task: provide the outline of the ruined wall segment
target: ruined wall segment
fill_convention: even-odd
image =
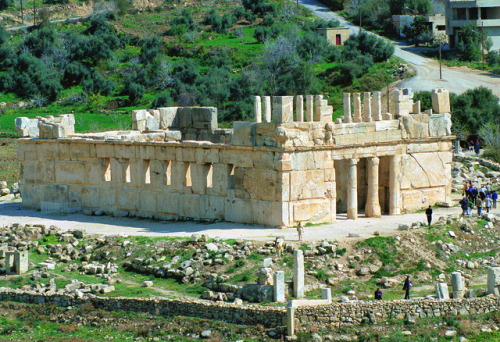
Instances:
[[[358,215],[375,216],[416,210],[437,202],[448,202],[451,191],[451,114],[443,112],[447,107],[447,91],[437,89],[433,94],[433,103],[440,112],[436,114],[420,112],[420,104],[413,104],[411,90],[394,91],[394,113],[381,113],[380,93],[344,94],[344,116],[332,122],[333,109],[321,95],[276,96],[258,96],[254,98],[255,122],[234,122],[233,129],[218,129],[216,107],[173,107],[132,111],[133,131],[74,134],[74,118],[70,115],[53,118],[37,118],[38,136],[33,127],[34,121],[18,117],[20,136],[17,155],[21,161],[21,186],[24,207],[42,209],[48,206],[59,205],[70,210],[102,211],[119,216],[133,216],[169,219],[180,217],[205,220],[220,220],[283,227],[295,226],[299,220],[317,223],[335,221],[338,213],[348,212],[348,218],[355,219]]]

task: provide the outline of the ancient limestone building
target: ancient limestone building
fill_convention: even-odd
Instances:
[[[21,164],[21,189],[24,207],[42,209],[56,206],[89,212],[100,210],[110,214],[168,219],[178,217],[219,220],[284,227],[294,226],[298,221],[317,222],[333,222],[339,216],[355,219],[360,215],[375,216],[416,210],[437,202],[449,202],[451,190],[451,118],[448,92],[441,88],[432,92],[433,110],[421,113],[420,103],[413,103],[411,90],[403,89],[392,93],[390,113],[381,113],[381,92],[344,94],[344,117],[332,123],[332,107],[320,96],[255,97],[255,122],[235,122],[232,129],[218,129],[216,108],[198,107],[174,107],[133,111],[134,130],[81,134],[74,134],[74,119],[72,115],[36,119],[37,123],[25,118],[17,118],[19,135],[18,154]]]

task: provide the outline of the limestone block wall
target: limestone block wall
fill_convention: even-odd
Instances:
[[[165,219],[176,217],[219,220],[280,226],[288,226],[287,215],[282,217],[281,212],[289,209],[281,202],[288,183],[283,188],[283,176],[280,171],[282,160],[281,153],[268,149],[232,146],[202,142],[137,142],[118,140],[73,139],[45,140],[19,139],[18,156],[22,162],[21,175],[21,190],[23,194],[23,207],[41,208],[43,203],[78,203],[82,209],[103,209],[106,213]]]
[[[345,324],[352,325],[360,324],[364,321],[369,321],[370,316],[374,317],[377,322],[382,322],[391,318],[404,319],[407,313],[414,318],[437,317],[448,317],[460,315],[479,314],[497,311],[500,309],[500,297],[490,296],[478,298],[441,300],[443,301],[431,300],[403,301],[402,300],[380,301],[365,301],[342,303],[318,306],[303,306],[295,309],[295,323],[299,332],[302,326],[307,325],[307,329],[316,326],[330,324],[337,326]]]

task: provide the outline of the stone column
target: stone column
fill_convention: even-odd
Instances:
[[[271,97],[269,96],[265,96],[263,97],[264,101],[264,122],[269,123],[271,122]]]
[[[306,95],[306,120],[307,122],[311,122],[313,121],[314,109],[313,104],[314,100],[314,96],[312,95]]]
[[[375,217],[381,215],[381,209],[379,201],[379,158],[375,157],[368,159],[368,182],[367,199],[365,209],[365,216],[370,217]]]
[[[357,219],[358,215],[357,187],[357,167],[358,159],[349,159],[348,178],[348,182],[347,205],[347,219]]]
[[[452,275],[451,279],[453,295],[453,298],[457,299],[463,298],[464,292],[464,281],[462,276],[461,273],[457,272],[453,272]]]
[[[289,304],[287,307],[287,336],[291,336],[289,337],[295,336],[295,308],[294,306]]]
[[[353,121],[356,122],[362,122],[361,103],[360,93],[353,93]]]
[[[285,284],[284,271],[276,271],[274,274],[274,282],[273,289],[274,301],[277,302],[284,302],[285,300]]]
[[[446,283],[439,283],[435,284],[435,291],[437,296],[439,300],[447,300],[451,299],[449,297],[448,287]]]
[[[296,98],[296,118],[298,122],[303,122],[304,120],[304,115],[303,117],[304,112],[303,101],[303,96],[301,95],[297,95]]]
[[[372,106],[372,115],[375,121],[380,121],[382,120],[381,109],[381,92],[377,91],[372,93],[373,97]]]
[[[293,294],[295,298],[304,298],[304,259],[302,250],[294,250],[294,264],[293,287]]]
[[[259,96],[254,96],[254,112],[255,122],[258,123],[262,122],[262,112],[261,101],[261,97]]]
[[[400,168],[400,161],[401,155],[395,155],[390,157],[389,168],[390,177],[389,182],[389,210],[390,215],[395,215],[400,214],[400,184],[399,180]]]
[[[365,92],[363,98],[364,105],[363,106],[364,121],[367,122],[372,122],[371,103],[371,93],[369,92]]]
[[[344,115],[344,122],[346,123],[350,123],[352,122],[351,105],[351,100],[350,93],[344,93],[343,95]]]

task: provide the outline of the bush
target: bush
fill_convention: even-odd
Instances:
[[[268,27],[272,26],[275,22],[275,17],[270,13],[268,13],[264,15],[262,23],[264,26],[268,26]]]
[[[500,64],[500,56],[498,51],[490,51],[486,57],[486,61],[488,65],[492,68],[493,68],[497,65]]]
[[[23,44],[28,50],[31,54],[37,57],[41,57],[42,54],[49,52],[54,48],[57,38],[56,31],[49,27],[43,27],[33,31],[28,35],[24,38]]]
[[[12,5],[12,1],[10,0],[0,0],[0,10],[5,10]]]
[[[173,100],[168,93],[164,92],[162,93],[161,93],[153,100],[151,104],[151,108],[157,108],[171,106],[174,104]]]
[[[297,51],[300,56],[305,59],[317,62],[329,57],[333,54],[333,50],[337,49],[329,43],[324,37],[314,32],[306,32],[300,40],[297,45]]]
[[[145,37],[138,43],[141,47],[140,58],[143,63],[147,63],[154,60],[160,53],[161,51],[162,42],[160,38],[156,35],[150,37]]]
[[[470,134],[476,134],[482,126],[488,123],[499,124],[500,122],[500,109],[499,98],[493,94],[491,90],[485,87],[479,87],[474,89],[470,89],[460,95],[451,96],[450,98],[454,121],[458,122],[463,127],[468,130]]]
[[[384,61],[388,59],[394,54],[395,48],[390,42],[376,36],[365,31],[360,31],[360,33],[352,36],[345,42],[344,51],[355,50],[359,50],[363,54],[372,56],[375,62],[380,62]]]
[[[144,96],[145,88],[143,85],[136,83],[133,82],[126,85],[125,94],[129,96],[129,100],[131,103],[135,103]]]
[[[265,0],[242,0],[242,4],[244,8],[256,14],[273,13],[277,12],[276,11],[276,7],[272,4],[266,3]]]
[[[94,71],[91,78],[88,78],[82,81],[82,87],[87,94],[94,94],[98,93],[107,96],[111,95],[115,87],[113,82],[107,79],[103,76],[97,71]]]
[[[414,93],[413,101],[415,102],[420,101],[421,103],[421,109],[422,111],[433,108],[432,107],[432,101],[431,92],[429,91],[420,91]]]
[[[173,73],[174,77],[183,83],[191,85],[195,83],[195,82],[199,76],[198,65],[191,60],[186,60],[184,61],[179,61],[174,65],[173,69]]]
[[[81,63],[76,61],[72,61],[74,62],[69,63],[65,69],[63,77],[62,82],[66,87],[79,84],[82,80],[90,75],[89,70]]]

